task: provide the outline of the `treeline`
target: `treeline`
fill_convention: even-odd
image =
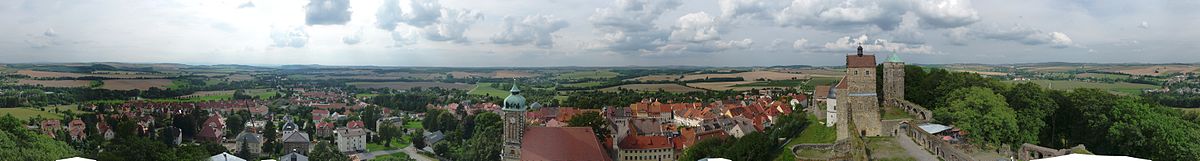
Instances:
[[[1125,155],[1156,160],[1200,160],[1200,134],[1200,125],[1185,120],[1179,111],[1155,104],[1139,97],[1115,95],[1098,89],[1078,89],[1070,91],[1047,90],[1035,84],[1027,83],[1013,85],[967,73],[951,72],[941,69],[926,70],[916,66],[906,66],[906,99],[934,110],[936,122],[954,125],[970,133],[967,137],[975,144],[998,148],[1015,148],[1022,143],[1030,143],[1055,148],[1065,148],[1080,144],[1086,145],[1091,152],[1108,155]]]
[[[460,114],[461,120],[449,113],[452,111],[438,110],[429,110],[426,114],[422,124],[431,131],[442,131],[444,135],[444,139],[432,145],[427,145],[422,141],[417,144],[414,138],[414,146],[421,149],[425,146],[431,146],[435,153],[440,157],[452,160],[500,160],[499,156],[501,148],[501,138],[503,127],[500,115],[489,112],[485,112],[473,115]]]
[[[772,160],[779,155],[791,155],[789,150],[781,150],[781,148],[790,148],[781,146],[788,140],[780,141],[774,138],[791,138],[797,135],[809,125],[803,112],[794,112],[794,113],[782,116],[777,119],[776,124],[762,132],[753,132],[740,138],[729,137],[724,139],[718,138],[713,138],[702,140],[684,150],[678,160],[699,160],[705,158],[725,158],[733,160]],[[782,151],[788,153],[777,153]]]

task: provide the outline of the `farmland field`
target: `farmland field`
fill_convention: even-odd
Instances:
[[[56,72],[44,71],[24,70],[20,70],[16,74],[24,75],[36,78],[73,78],[86,77],[90,76],[92,77],[115,78],[121,79],[138,78],[164,78],[168,76],[162,75],[134,74],[82,74],[76,73]]]
[[[1165,65],[1163,66],[1144,66],[1133,68],[1126,68],[1115,71],[1116,72],[1128,74],[1133,75],[1143,75],[1156,76],[1169,74],[1174,73],[1197,72],[1197,70],[1200,70],[1200,67],[1187,65]]]
[[[419,87],[422,88],[428,88],[437,87],[445,89],[455,89],[468,90],[472,88],[470,84],[451,83],[429,82],[351,82],[346,84],[362,88],[387,88],[399,90],[407,90]]]
[[[604,79],[616,77],[620,74],[619,73],[603,70],[599,70],[595,71],[584,71],[574,72],[559,74],[553,78],[556,79],[568,79],[566,80],[573,79]]]
[[[672,81],[680,78],[680,75],[647,75],[649,76],[644,76],[635,78],[633,79],[640,81]]]
[[[590,87],[599,86],[603,84],[603,82],[593,81],[591,82],[573,83],[567,84],[563,84],[563,86],[568,87]]]
[[[493,78],[522,78],[531,77],[535,77],[538,75],[530,73],[519,71],[495,71],[493,74]]]
[[[1146,84],[1124,83],[1125,82],[1117,83],[1099,83],[1075,81],[1051,80],[1030,80],[1028,81],[1003,81],[1016,84],[1014,83],[1032,82],[1044,87],[1057,90],[1069,90],[1079,88],[1095,88],[1125,94],[1139,94],[1146,89],[1156,89],[1160,87]]]
[[[104,80],[101,88],[105,89],[116,90],[132,90],[134,89],[147,90],[153,87],[163,88],[172,85],[173,81],[169,79],[116,79],[114,80]]]
[[[491,83],[478,83],[473,89],[468,92],[468,94],[475,95],[485,95],[493,97],[499,97],[501,98],[506,96],[509,95],[509,91],[505,90],[496,89],[491,87]]]
[[[0,116],[10,114],[18,119],[25,120],[32,117],[36,116],[40,116],[44,118],[57,119],[61,119],[62,116],[54,113],[27,108],[0,108]]]
[[[689,87],[676,84],[628,84],[619,86],[600,89],[602,91],[617,91],[620,89],[626,89],[640,91],[659,91],[660,89],[664,91],[680,93],[698,91],[702,91],[704,90]]]
[[[736,82],[713,82],[691,83],[686,84],[690,86],[704,89],[721,91],[728,90],[742,91],[757,88],[761,88],[763,87],[743,86],[737,86],[739,85],[757,83],[753,81],[738,81]]]
[[[1081,74],[1076,74],[1075,77],[1080,78],[1091,78],[1110,79],[1119,79],[1128,78],[1131,76],[1127,75],[1114,74],[1096,73],[1079,73]]]
[[[17,84],[26,85],[39,85],[45,87],[89,87],[93,81],[85,80],[26,80],[22,79],[17,81]]]
[[[763,81],[745,84],[739,84],[732,86],[735,87],[796,87],[802,85],[806,80],[773,80],[771,81]]]

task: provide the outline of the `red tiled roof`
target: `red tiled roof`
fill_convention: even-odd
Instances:
[[[526,160],[555,161],[563,161],[567,160],[580,161],[588,160],[599,161],[607,161],[611,160],[601,147],[599,142],[591,128],[585,127],[528,127],[522,140],[521,159]]]
[[[325,128],[331,129],[335,127],[334,123],[329,122],[325,122],[323,121],[316,124],[316,127],[320,129]]]
[[[346,126],[349,128],[361,128],[365,126],[364,122],[360,121],[349,121]]]
[[[844,76],[838,81],[840,82],[836,85],[836,89],[848,89],[848,83],[846,79],[848,77]]]
[[[876,66],[875,60],[875,56],[873,55],[847,55],[846,60],[846,64],[847,68],[875,68]]]
[[[618,145],[622,149],[651,149],[672,148],[673,146],[670,141],[668,137],[664,136],[643,136],[631,135],[624,138]]]

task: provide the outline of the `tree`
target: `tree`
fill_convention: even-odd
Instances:
[[[578,114],[574,116],[568,121],[568,125],[572,127],[591,127],[595,133],[596,137],[597,137],[599,142],[605,142],[606,137],[610,133],[606,127],[607,123],[598,112],[591,111]]]
[[[22,126],[22,122],[10,114],[0,117],[0,158],[20,158],[28,160],[55,160],[70,157],[78,154],[78,152],[71,148],[64,142],[55,140],[46,136],[29,130]]]
[[[498,136],[502,135],[503,125],[500,116],[494,113],[488,112],[477,114],[473,120],[478,123],[474,128],[475,135],[468,140],[466,148],[462,149],[463,153],[457,157],[463,160],[500,160],[499,156],[502,147],[500,143],[503,141]]]
[[[390,143],[392,142],[390,141],[398,137],[399,135],[397,134],[398,130],[393,126],[395,125],[388,123],[384,123],[386,124],[380,125],[380,126],[378,130],[377,130],[379,134],[377,141],[382,141],[385,147],[391,147]]]
[[[1041,140],[1053,141],[1052,136],[1040,135],[1038,134],[1052,134],[1044,131],[1056,129],[1052,127],[1048,127],[1048,123],[1053,121],[1051,116],[1058,107],[1058,106],[1048,93],[1042,90],[1040,86],[1030,82],[1015,85],[1012,89],[1004,93],[1005,97],[1009,106],[1015,110],[1018,116],[1030,119],[1024,119],[1020,125],[1020,131],[1019,140],[1028,143],[1035,144],[1039,144]]]
[[[244,159],[257,159],[258,157],[258,155],[253,153],[250,151],[248,143],[242,143],[240,145],[238,153],[234,154],[237,156]]]
[[[426,147],[426,143],[422,134],[423,133],[423,129],[413,129],[409,134],[409,135],[412,140],[412,145],[417,149],[422,149]]]
[[[311,153],[310,151],[309,156],[311,160],[336,161],[348,161],[349,157],[339,151],[338,151],[336,147],[330,143],[326,142],[319,142],[315,147]]]
[[[278,129],[275,125],[274,121],[268,120],[264,126],[263,133],[264,140],[263,150],[265,154],[268,154],[268,156],[273,156],[270,154],[276,154],[279,146],[277,140],[279,136],[278,132],[276,130]]]
[[[711,138],[709,139],[705,139],[698,142],[684,150],[683,154],[680,156],[679,160],[699,160],[705,158],[725,156],[721,153],[725,150],[725,146],[723,146],[725,139],[715,138]]]
[[[1018,134],[1019,130],[1017,126],[1016,114],[1007,104],[1004,97],[994,93],[991,89],[979,87],[971,87],[955,90],[946,95],[944,102],[948,105],[934,111],[936,120],[955,125],[970,133],[968,137],[981,142],[987,145],[998,145],[1007,144],[1011,146],[1017,146],[1020,142]]]

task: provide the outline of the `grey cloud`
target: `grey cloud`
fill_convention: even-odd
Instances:
[[[1149,29],[1150,26],[1148,22],[1144,21],[1137,27],[1139,27],[1145,29]]]
[[[987,39],[1018,42],[1027,45],[1048,45],[1055,48],[1065,48],[1077,45],[1065,34],[1060,32],[1047,32],[1037,29],[1020,25],[1015,25],[1009,28],[990,26],[981,26],[970,31],[967,35]]]
[[[918,54],[937,54],[933,47],[928,45],[914,44],[910,44],[893,42],[883,39],[871,39],[866,35],[861,35],[861,36],[854,38],[848,36],[840,38],[834,41],[826,43],[823,45],[821,50],[827,52],[838,52],[847,53],[855,51],[859,46],[863,47],[865,51],[880,52],[905,53]]]
[[[554,42],[552,33],[569,26],[569,23],[563,19],[557,18],[552,15],[530,15],[522,18],[510,17],[505,17],[504,30],[492,36],[491,41],[496,44],[507,44],[517,46],[532,43],[539,48],[553,48]]]
[[[427,40],[436,41],[449,41],[464,44],[469,42],[469,41],[464,34],[469,28],[473,24],[477,21],[483,19],[483,15],[473,10],[461,9],[443,9],[444,12],[438,20],[439,22],[432,25],[425,26],[422,30],[423,35]]]
[[[699,12],[695,13],[691,13],[680,17],[676,22],[677,23],[670,35],[670,39],[674,41],[701,42],[716,40],[720,39],[720,34],[718,31],[717,23],[715,19],[704,12]]]
[[[311,25],[339,25],[344,24],[351,19],[349,0],[311,0],[309,4],[306,7],[306,24]]]
[[[251,1],[247,1],[247,2],[242,4],[237,7],[239,8],[254,8],[255,6],[255,4]]]
[[[399,47],[406,46],[414,44],[416,44],[420,37],[420,35],[415,31],[410,30],[405,32],[397,31],[392,31],[391,34],[392,39],[394,40],[393,47]]]
[[[801,49],[805,48],[806,43],[807,45],[808,40],[803,38],[802,38],[793,42],[792,47],[794,49]]]
[[[55,37],[59,35],[54,31],[54,29],[53,28],[49,28],[49,29],[46,30],[48,31],[43,32],[43,35],[49,37]]]
[[[699,53],[709,53],[723,51],[733,49],[749,49],[753,44],[753,40],[749,39],[744,39],[740,40],[711,41],[700,43],[674,43],[663,46],[659,48],[660,52],[647,53],[647,55],[678,54]]]
[[[968,25],[978,22],[980,19],[977,13],[970,5],[969,1],[961,0],[875,0],[853,1],[830,0],[722,0],[718,2],[722,11],[722,18],[732,18],[749,17],[757,19],[773,19],[776,24],[783,26],[806,27],[814,27],[819,29],[835,31],[859,31],[865,27],[877,27],[882,30],[889,31],[896,29],[906,13],[912,13],[921,19],[920,26],[924,28],[950,28]]]
[[[345,36],[342,38],[342,42],[345,44],[350,45],[354,45],[360,43],[362,40],[363,31],[360,29],[353,34]]]
[[[437,0],[410,0],[407,6],[402,6],[399,0],[385,0],[383,4],[378,8],[376,15],[377,21],[376,27],[386,30],[393,30],[398,24],[402,23],[417,27],[424,27],[438,23],[443,13],[444,8],[441,5]]]
[[[396,28],[397,25],[401,23],[402,19],[402,9],[400,8],[400,4],[398,0],[385,0],[383,4],[377,9],[376,15],[376,27],[381,29],[390,31]]]
[[[292,28],[277,28],[272,32],[270,36],[273,41],[273,47],[281,47],[303,48],[307,44],[309,37],[308,33],[301,27],[296,27]]]
[[[921,19],[914,14],[909,13],[902,16],[901,21],[895,30],[888,32],[895,42],[914,44],[924,44],[925,42],[924,34],[920,30],[918,24]]]
[[[664,12],[678,8],[682,3],[677,0],[618,0],[615,7],[597,9],[589,19],[597,31],[604,34],[599,47],[611,51],[619,53],[639,53],[654,52],[660,47],[666,45],[670,35],[670,31],[655,26],[654,21],[658,19]]]

